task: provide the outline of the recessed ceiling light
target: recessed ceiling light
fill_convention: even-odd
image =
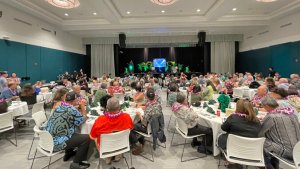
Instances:
[[[67,12],[65,15],[66,16],[68,16]]]
[[[165,11],[162,11],[163,14]]]
[[[200,12],[200,9],[198,9],[197,12]]]
[[[231,10],[235,11],[238,9],[234,8]]]
[[[95,15],[97,15],[97,13],[92,13]]]
[[[129,10],[127,13],[128,14],[130,14]]]

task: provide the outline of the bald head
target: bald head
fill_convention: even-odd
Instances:
[[[284,78],[280,78],[279,81],[280,85],[282,83],[288,83],[288,79]]]
[[[268,93],[268,89],[266,85],[261,85],[263,86],[258,87],[257,91],[259,96],[261,97],[267,94]]]
[[[80,86],[76,85],[74,86],[73,87],[73,91],[78,94],[80,94],[81,88]]]
[[[113,85],[114,86],[118,86],[120,84],[118,82],[114,82]]]

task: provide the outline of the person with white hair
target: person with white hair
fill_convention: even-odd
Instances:
[[[251,76],[247,76],[247,79],[244,84],[245,85],[249,86],[253,81],[253,77]]]
[[[278,87],[281,88],[285,88],[283,89],[288,90],[291,85],[292,87],[292,84],[288,83],[288,79],[284,78],[280,78],[279,81]]]
[[[119,83],[115,81],[113,84],[114,88],[113,86],[112,91],[114,93],[121,93],[125,94],[125,93],[124,89],[120,86],[119,87]]]
[[[239,84],[244,84],[246,80],[245,79],[243,76],[244,76],[242,72],[241,74],[240,72],[238,80]]]
[[[289,160],[293,160],[293,149],[296,144],[300,141],[300,128],[299,124],[298,119],[293,110],[289,108],[285,107],[281,107],[274,98],[270,97],[264,97],[261,101],[264,108],[268,113],[264,118],[262,122],[262,127],[258,137],[265,137],[266,139],[264,143],[265,166],[269,169],[279,168],[279,162],[277,158],[270,156],[270,151],[278,156]]]
[[[268,93],[268,89],[267,86],[264,85],[259,87],[258,86],[257,93],[253,98],[251,102],[252,102],[253,106],[259,110],[260,111],[265,111],[262,106],[261,104],[261,100],[262,98],[270,96]]]

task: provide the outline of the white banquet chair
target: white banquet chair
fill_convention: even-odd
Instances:
[[[207,155],[207,148],[206,148],[206,151],[205,156],[194,158],[186,160],[183,160],[183,156],[186,143],[187,145],[186,140],[189,139],[190,139],[201,136],[205,136],[205,134],[193,135],[187,135],[188,133],[188,127],[187,125],[182,119],[176,118],[176,124],[175,128],[181,136],[185,139],[185,143],[183,144],[178,144],[174,145],[172,144],[174,135],[175,134],[175,130],[174,130],[170,146],[172,147],[173,146],[184,145],[181,158],[181,162],[184,162],[194,160],[208,156]],[[204,138],[205,144],[205,148],[206,146],[207,147],[206,145],[206,137],[204,137],[205,139]]]
[[[32,162],[31,169],[32,169],[34,162],[36,158],[37,151],[38,151],[43,154],[49,157],[50,157],[49,163],[50,164],[44,167],[43,168],[49,167],[47,168],[49,169],[50,165],[61,159],[63,156],[55,161],[51,163],[50,163],[51,161],[52,156],[54,156],[61,153],[63,151],[53,152],[54,144],[53,138],[49,132],[48,131],[44,131],[40,130],[36,125],[34,128],[34,132],[37,134],[40,139],[36,149],[34,157]]]
[[[240,89],[233,89],[233,97],[236,98],[243,98],[243,91]]]
[[[227,160],[227,161],[244,165],[249,166],[265,166],[264,160],[263,149],[265,138],[250,138],[238,136],[231,134],[229,134],[227,141],[226,151],[219,147],[220,150],[224,155]],[[218,168],[220,165],[220,158],[221,154],[220,152],[219,159],[219,163]]]
[[[128,152],[129,152],[131,161],[131,167],[132,165],[132,159],[130,151],[129,138],[130,131],[128,128],[127,130],[111,133],[105,134],[101,134],[100,150],[99,152],[100,156],[99,159],[99,163],[98,168],[102,168],[102,166],[101,159],[105,159],[106,158],[111,157]],[[128,168],[130,168],[125,157],[122,158],[124,158]]]
[[[173,116],[175,119],[175,124],[176,122],[176,118],[177,118],[172,110],[172,114],[170,116],[169,122],[167,127],[167,131],[171,132],[173,132],[169,130],[169,126]],[[175,128],[174,130],[176,130]]]
[[[31,119],[32,121],[33,117],[31,116],[37,112],[41,111],[44,112],[45,116],[46,114],[44,108],[44,102],[38,102],[40,103],[36,103],[34,104],[32,109],[31,112],[28,113],[17,118],[17,120],[27,120],[28,122],[28,126]]]
[[[2,133],[12,129],[14,129],[14,131],[15,139],[16,143],[13,143],[9,138],[8,140],[7,133],[6,134],[6,139],[10,142],[17,147],[17,140],[15,128],[13,122],[13,116],[12,112],[8,112],[6,113],[0,114],[0,133]]]

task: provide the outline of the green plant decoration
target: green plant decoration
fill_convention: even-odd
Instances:
[[[138,64],[138,70],[142,71],[143,69],[143,68],[142,64]]]
[[[174,61],[170,61],[172,65],[172,68],[175,68],[176,66],[176,62]]]
[[[180,64],[178,63],[179,70],[181,71],[183,66],[183,64]]]
[[[128,71],[128,70],[125,66],[125,72],[127,75]]]
[[[190,66],[187,66],[186,68],[186,72],[189,73],[188,69],[189,70],[189,68],[188,67]]]
[[[167,71],[169,66],[169,65],[168,61],[166,64],[165,71]]]
[[[221,105],[221,111],[224,112],[225,112],[225,110],[228,106],[230,102],[230,98],[227,96],[223,94],[221,94],[218,98],[218,100]]]

